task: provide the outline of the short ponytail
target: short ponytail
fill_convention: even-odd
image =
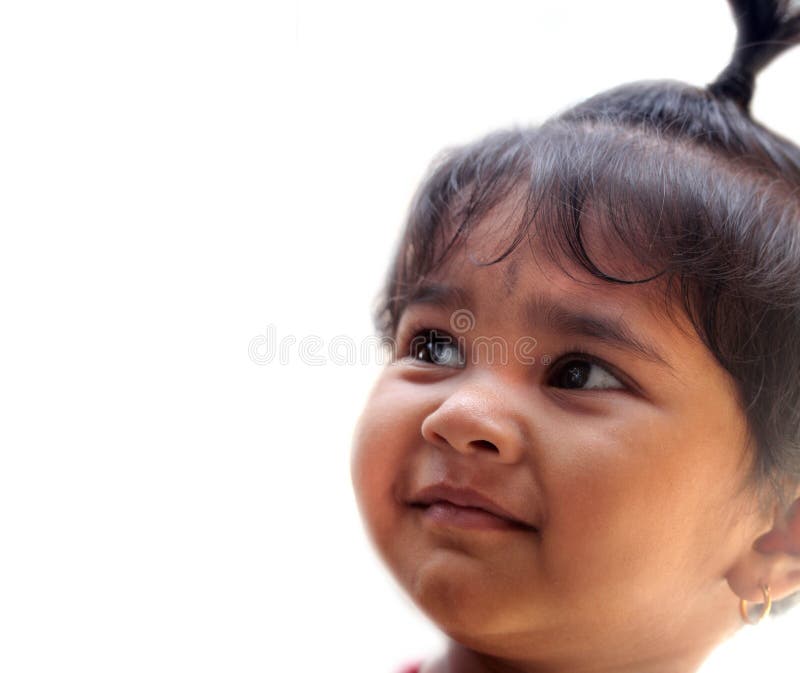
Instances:
[[[744,111],[749,112],[756,77],[761,70],[781,53],[800,42],[800,4],[792,0],[729,0],[737,27],[737,39],[731,61],[714,82],[708,85],[708,91],[717,98],[734,100]]]

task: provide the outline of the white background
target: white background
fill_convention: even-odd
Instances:
[[[442,638],[397,589],[364,537],[350,489],[349,437],[378,364],[337,364],[327,348],[337,335],[357,344],[371,332],[369,315],[412,191],[436,151],[511,123],[535,123],[602,89],[636,79],[673,78],[704,85],[726,65],[735,35],[724,0],[622,1],[371,2],[304,0],[279,4],[235,1],[6,2],[0,10],[0,317],[0,671],[337,671],[392,673],[400,663],[436,652]],[[800,141],[799,49],[776,62],[759,80],[753,113],[781,133]],[[285,363],[255,364],[249,356],[250,341],[270,334],[288,346]],[[748,643],[723,670],[744,670],[778,646]],[[294,343],[316,334],[323,364],[307,365]]]

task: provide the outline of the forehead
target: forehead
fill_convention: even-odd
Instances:
[[[596,276],[575,260],[563,254],[557,256],[534,235],[529,237],[506,254],[513,234],[505,220],[492,219],[481,223],[465,240],[458,243],[438,267],[416,281],[426,295],[439,295],[442,304],[457,308],[454,304],[481,303],[501,307],[506,313],[516,304],[530,303],[551,304],[562,303],[577,306],[603,306],[620,311],[643,311],[658,319],[667,317],[683,326],[688,325],[688,320],[679,320],[680,310],[667,280],[653,276],[652,269],[628,257],[625,250],[616,249],[604,238],[600,227],[587,228],[584,238],[590,259],[602,272],[623,282],[609,280]],[[446,292],[429,292],[430,285],[462,291]]]
[[[533,201],[526,185],[520,184],[513,188],[504,198],[480,215],[453,216],[445,218],[436,225],[436,235],[431,234],[423,247],[435,249],[444,256],[443,272],[454,273],[461,261],[468,259],[481,267],[499,259],[508,262],[502,265],[504,286],[507,292],[512,292],[520,274],[520,269],[538,261],[540,267],[555,265],[561,271],[587,285],[610,286],[602,276],[629,281],[615,285],[642,285],[645,293],[652,292],[655,284],[641,281],[657,278],[669,261],[653,243],[646,213],[622,215],[623,226],[602,200],[588,199],[581,204],[578,216],[572,209],[573,205],[561,203],[556,196]],[[529,254],[518,254],[525,249]]]

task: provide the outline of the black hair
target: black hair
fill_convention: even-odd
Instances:
[[[731,61],[715,81],[703,88],[673,81],[628,84],[592,97],[537,127],[498,131],[473,143],[446,151],[433,165],[416,194],[374,315],[379,333],[394,337],[401,314],[417,284],[443,264],[452,250],[491,209],[512,199],[520,206],[521,220],[507,247],[486,265],[505,259],[528,236],[536,235],[553,261],[569,260],[609,283],[661,283],[668,307],[677,298],[703,343],[734,379],[757,451],[752,472],[754,483],[767,486],[783,503],[800,483],[800,148],[752,118],[749,109],[757,73],[784,50],[800,42],[800,11],[787,0],[730,0],[739,33]],[[601,224],[603,236],[628,253],[615,258],[633,260],[632,269],[602,269],[596,264],[581,231],[590,219]]]

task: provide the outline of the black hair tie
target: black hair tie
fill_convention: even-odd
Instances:
[[[747,112],[755,89],[755,74],[735,63],[731,63],[708,88],[709,92],[716,97],[731,99],[738,103]]]

